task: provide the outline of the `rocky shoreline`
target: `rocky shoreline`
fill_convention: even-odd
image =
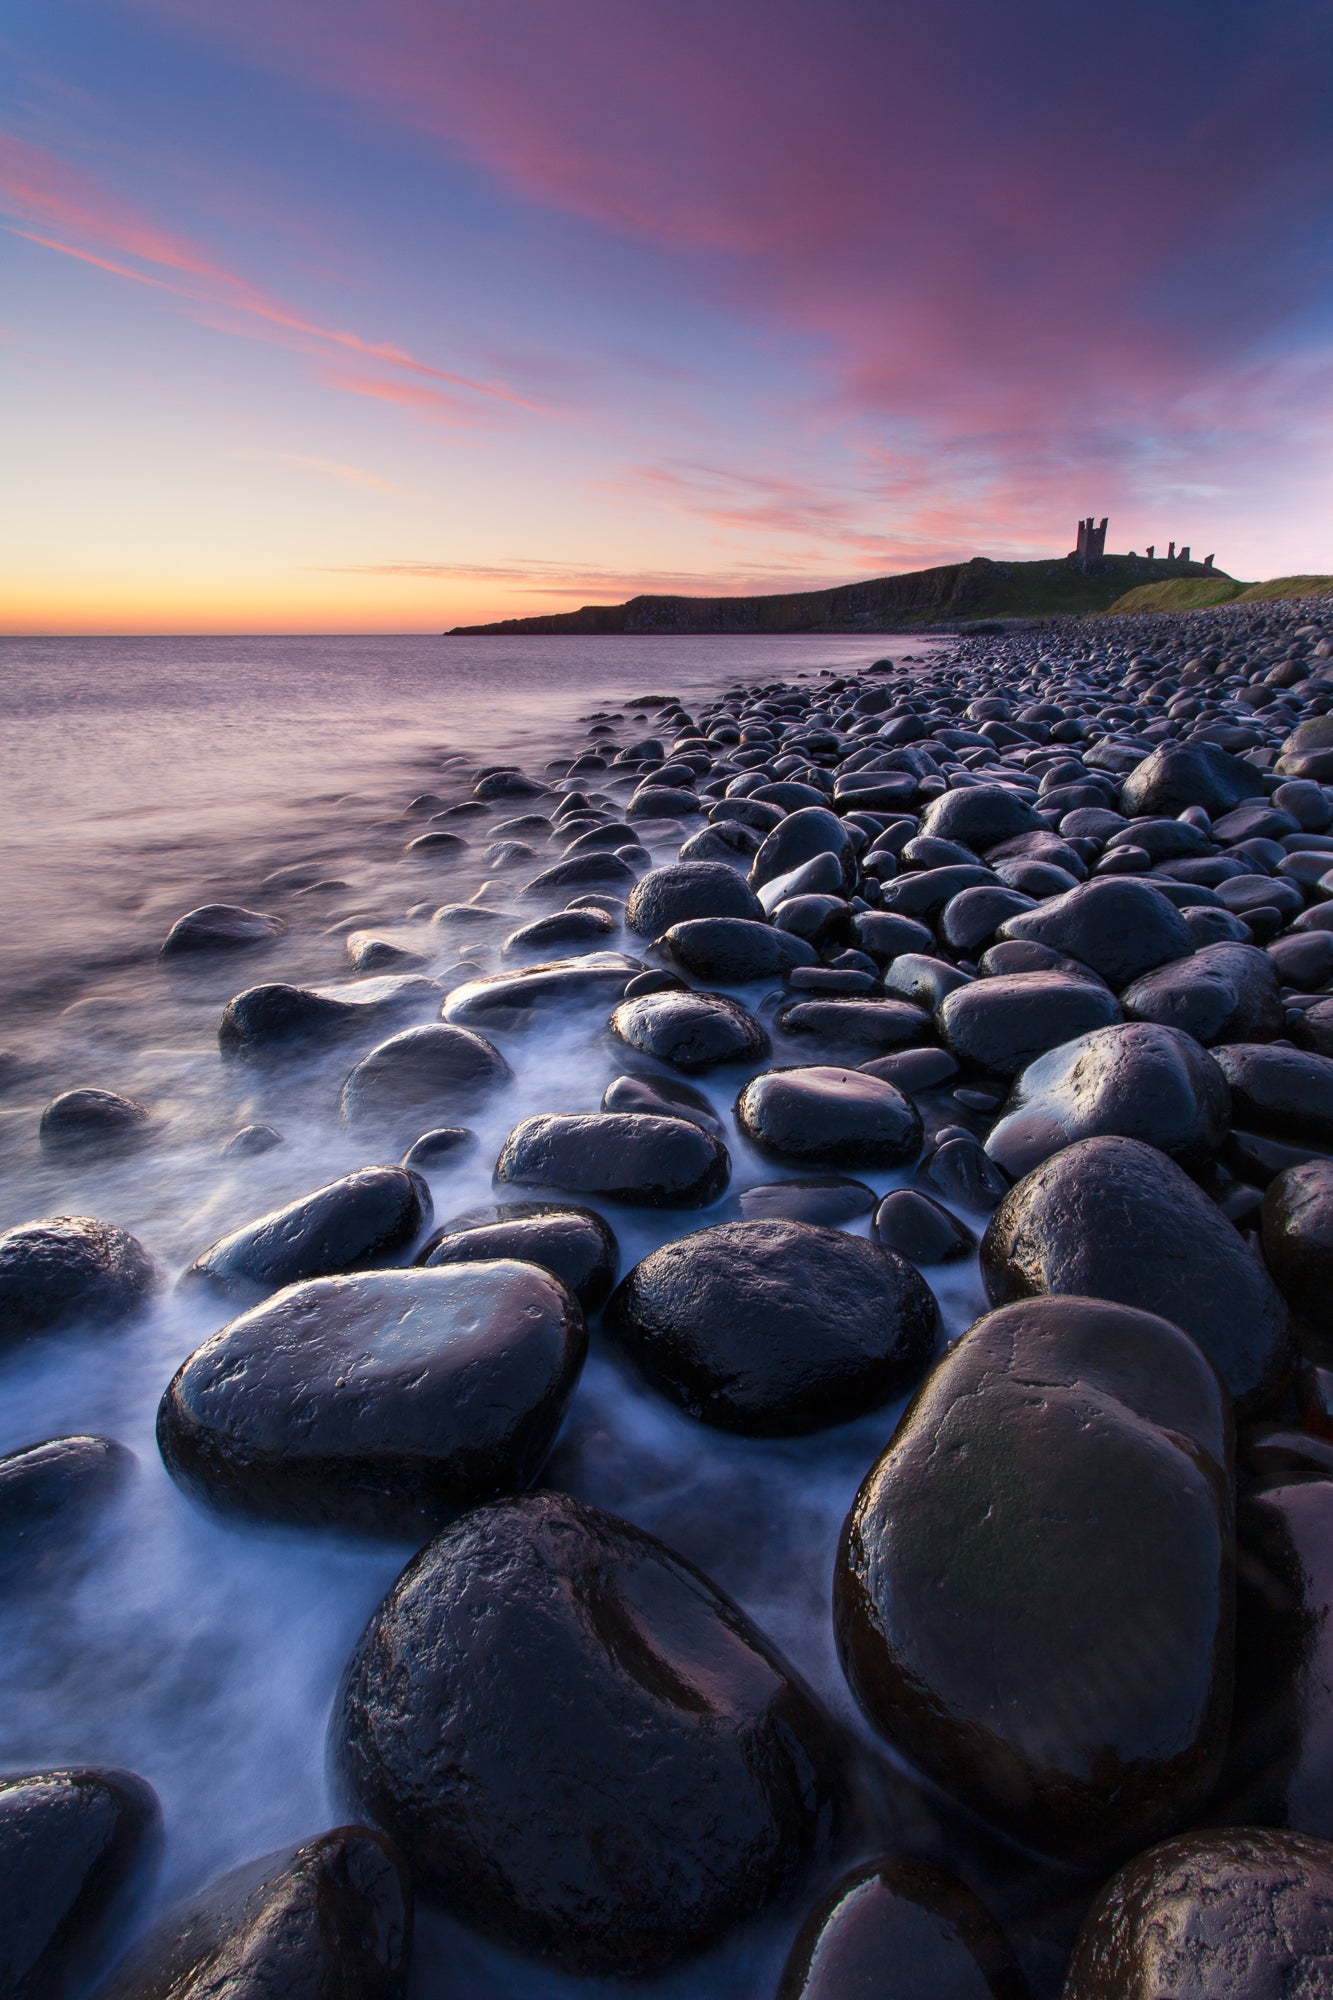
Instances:
[[[0,1234],[0,1342],[15,1351],[75,1327],[127,1342],[171,1277],[215,1327],[161,1382],[157,1445],[189,1501],[236,1523],[400,1539],[418,1548],[352,1650],[327,1730],[343,1824],[234,1873],[124,1947],[163,1840],[152,1788],[128,1771],[79,1765],[0,1778],[0,1992],[181,2000],[294,1992],[382,2000],[410,1991],[414,1896],[517,1957],[630,1990],[762,1935],[747,1995],[833,2000],[861,1991],[1020,2000],[1333,1993],[1333,602],[1323,599],[966,637],[948,654],[724,691],[692,712],[656,693],[589,718],[585,749],[533,771],[450,760],[380,838],[459,893],[359,909],[338,924],[350,979],[303,984],[281,909],[209,903],[180,916],[162,942],[163,968],[227,978],[216,1056],[269,1110],[227,1138],[235,1161],[280,1149],[284,1108],[337,1073],[336,1119],[364,1164],[222,1234],[172,1274],[124,1227],[62,1211]],[[855,1727],[661,1516],[654,1532],[589,1497],[588,1464],[610,1458],[635,1514],[635,1449],[607,1434],[592,1376],[607,1366],[729,1451],[862,1452],[822,1614]],[[47,1438],[0,1460],[0,1561],[10,1588],[62,1564],[133,1465],[115,1438]],[[46,1103],[38,1136],[50,1169],[152,1152],[154,1106],[83,1084]],[[532,1047],[574,1022],[587,1037],[585,1101],[542,1096]],[[436,1192],[499,1116],[490,1204],[437,1213]],[[965,1277],[988,1307],[949,1343],[943,1297]],[[661,1228],[644,1255],[623,1252],[645,1215]]]

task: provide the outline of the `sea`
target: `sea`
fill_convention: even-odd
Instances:
[[[483,895],[522,922],[513,875],[487,875],[477,847],[464,858],[408,855],[414,796],[466,797],[478,767],[516,763],[535,776],[586,747],[590,716],[606,715],[627,740],[652,729],[641,696],[676,696],[690,711],[729,688],[861,671],[883,656],[927,660],[942,641],[874,638],[56,638],[0,640],[0,1229],[55,1212],[97,1216],[133,1231],[157,1259],[165,1281],[150,1309],[120,1328],[55,1333],[0,1353],[0,1454],[75,1432],[113,1436],[136,1454],[136,1472],[56,1569],[0,1595],[0,1772],[92,1764],[128,1766],[152,1782],[164,1806],[165,1847],[140,1923],[239,1864],[348,1819],[326,1768],[327,1723],[342,1669],[367,1619],[412,1552],[409,1545],[259,1525],[207,1512],[171,1484],[154,1444],[156,1406],[176,1367],[229,1315],[174,1279],[216,1237],[371,1160],[338,1119],[338,1087],[355,1054],[341,1048],[291,1082],[220,1059],[216,1021],[234,991],[264,978],[327,986],[348,983],[347,932],[364,927],[428,952],[443,988],[459,976],[460,949],[425,919],[435,905]],[[890,1436],[899,1405],[810,1439],[761,1441],[714,1433],[666,1406],[597,1336],[547,1477],[651,1531],[705,1570],[746,1608],[858,1740],[867,1770],[883,1759],[850,1700],[832,1645],[828,1594],[838,1533],[859,1481]],[[768,2000],[799,1911],[771,1912],[692,1963],[653,1981],[576,1980],[513,1955],[445,1914],[420,1910],[411,2000],[557,2000],[632,1992],[700,2000]],[[437,1224],[496,1198],[491,1170],[508,1128],[535,1111],[593,1110],[622,1062],[597,1020],[578,1018],[502,1038],[516,1081],[473,1125],[480,1144],[430,1175]],[[37,1146],[41,1107],[63,1089],[105,1087],[143,1101],[154,1115],[150,1143],[122,1158],[52,1161]],[[222,900],[277,912],[291,928],[271,950],[181,962],[156,956],[171,922],[193,906]],[[668,1238],[722,1217],[609,1209],[623,1269]],[[734,1188],[779,1176],[737,1136],[729,1114],[736,1084],[716,1075],[703,1085],[727,1124]],[[972,1265],[937,1285],[945,1331],[957,1333],[984,1307]],[[276,1125],[284,1143],[259,1157],[224,1157],[227,1137],[255,1120]],[[467,946],[467,961],[493,968],[507,924]],[[680,832],[653,840],[655,861],[674,859]],[[866,1175],[878,1191],[904,1176]]]

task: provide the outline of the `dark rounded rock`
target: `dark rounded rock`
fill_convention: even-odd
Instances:
[[[1333,978],[1333,933],[1323,929],[1309,928],[1305,932],[1277,938],[1266,947],[1267,955],[1272,959],[1281,984],[1302,991],[1314,992],[1326,987]]]
[[[809,941],[760,921],[737,918],[699,918],[670,926],[660,941],[675,962],[693,976],[737,985],[783,975],[795,967],[816,965],[819,956]]]
[[[788,896],[778,901],[773,908],[771,920],[777,929],[803,939],[821,952],[840,946],[850,946],[855,935],[851,910],[843,896],[810,892]]]
[[[418,856],[443,855],[458,856],[467,850],[469,844],[465,837],[456,832],[441,828],[433,828],[416,836],[407,843],[404,852]]]
[[[949,1210],[918,1188],[891,1189],[876,1208],[872,1231],[875,1242],[918,1265],[953,1262],[971,1254],[976,1249],[976,1239],[969,1228]]]
[[[982,978],[947,995],[936,1016],[941,1038],[957,1058],[1000,1075],[1013,1075],[1042,1055],[1079,1036],[1118,1023],[1121,1011],[1113,994],[1104,986],[1062,972],[1033,971]]]
[[[914,918],[885,911],[870,910],[857,913],[854,921],[858,946],[878,963],[889,963],[903,952],[930,952],[934,947],[934,939],[929,928]]]
[[[987,944],[1004,921],[1035,907],[1034,898],[1013,888],[997,884],[964,889],[953,896],[943,905],[939,918],[940,935],[952,950],[972,956]]]
[[[55,1216],[17,1226],[0,1235],[0,1345],[71,1322],[103,1323],[123,1318],[144,1301],[156,1283],[156,1267],[138,1240],[117,1226],[89,1217]]]
[[[139,1876],[147,1874],[161,1843],[161,1816],[156,1795],[145,1781],[128,1770],[75,1768],[0,1777],[0,1990],[8,2000],[63,2000],[66,1993],[83,1992],[131,1899]]]
[[[897,1994],[908,2000],[1028,2000],[1029,1988],[1006,1939],[975,1894],[945,1870],[914,1857],[893,1855],[861,1865],[834,1885],[809,1914],[790,1951],[775,2000],[889,2000]]]
[[[1333,1991],[1333,1845],[1295,1833],[1245,1828],[1204,1830],[1179,1836],[1128,1862],[1101,1890],[1082,1928],[1066,1976],[1062,2000],[1158,2000],[1157,1995],[1222,2000],[1325,2000]]]
[[[0,1457],[0,1571],[20,1569],[28,1573],[41,1566],[49,1554],[83,1530],[102,1503],[127,1478],[136,1461],[132,1452],[114,1440],[97,1436],[69,1436],[47,1440]]]
[[[405,2000],[412,1934],[412,1893],[402,1858],[382,1836],[366,1826],[341,1826],[297,1847],[285,1849],[233,1871],[161,1921],[98,1992],[97,2000],[384,2000]]]
[[[611,1294],[605,1324],[652,1382],[696,1420],[754,1437],[803,1434],[866,1413],[898,1394],[921,1374],[935,1345],[937,1310],[930,1288],[904,1260],[840,1229],[771,1218],[718,1225],[668,1243],[634,1267]]]
[[[1127,1016],[1178,1029],[1205,1043],[1269,1040],[1282,1033],[1284,1022],[1275,966],[1266,953],[1251,945],[1236,943],[1209,944],[1130,983],[1121,996]]]
[[[706,1097],[692,1086],[673,1078],[624,1074],[612,1080],[604,1092],[600,1109],[605,1112],[633,1113],[683,1118],[720,1137],[724,1130],[723,1123]]]
[[[1300,1047],[1327,1057],[1333,1057],[1333,998],[1316,1004],[1303,1010],[1291,1030],[1291,1039]]]
[[[454,1162],[461,1151],[468,1149],[476,1143],[476,1135],[468,1128],[460,1126],[445,1126],[432,1129],[420,1135],[406,1151],[399,1164],[405,1168],[428,1172],[445,1164]]]
[[[1104,878],[1082,883],[1029,912],[1005,920],[1000,929],[1001,938],[1035,941],[1082,961],[1117,990],[1169,960],[1178,959],[1191,948],[1190,934],[1179,910],[1158,890],[1138,880]]]
[[[146,1106],[113,1092],[96,1088],[79,1088],[62,1093],[44,1107],[39,1124],[39,1139],[44,1152],[61,1155],[88,1154],[101,1150],[121,1150],[144,1139],[152,1115]]]
[[[751,1186],[740,1191],[736,1201],[744,1221],[784,1220],[838,1227],[872,1214],[877,1198],[871,1189],[861,1182],[844,1177],[826,1176],[798,1178]]]
[[[635,868],[615,852],[584,851],[570,856],[544,870],[527,883],[519,893],[523,901],[540,900],[576,890],[610,889],[623,893],[635,882]]]
[[[949,992],[969,983],[972,976],[945,961],[928,954],[902,953],[883,975],[883,990],[887,997],[905,1000],[932,1014]]]
[[[1210,1059],[1229,1083],[1235,1124],[1244,1129],[1282,1139],[1307,1140],[1318,1146],[1333,1147],[1333,1059],[1280,1044],[1233,1042],[1214,1051]]]
[[[894,1084],[903,1091],[910,1093],[938,1088],[958,1077],[960,1070],[956,1058],[946,1050],[936,1047],[924,1047],[899,1051],[860,1065],[863,1072]]]
[[[558,1277],[588,1314],[600,1309],[615,1283],[619,1253],[615,1233],[598,1213],[583,1207],[535,1202],[517,1202],[459,1215],[430,1236],[417,1258],[416,1263],[429,1268],[501,1260],[535,1264]]]
[[[474,799],[485,801],[510,798],[529,798],[541,795],[547,788],[513,767],[490,772],[479,779],[472,790]]]
[[[836,813],[823,806],[808,806],[790,813],[766,838],[751,867],[750,882],[756,890],[788,874],[819,855],[827,853],[837,858],[842,870],[844,888],[850,890],[855,879],[856,865],[855,849],[847,828]]]
[[[1291,1166],[1272,1177],[1263,1196],[1261,1229],[1264,1260],[1278,1287],[1289,1304],[1321,1332],[1333,1332],[1333,1160],[1320,1159]]]
[[[723,821],[704,827],[681,845],[678,858],[683,862],[703,861],[719,862],[746,872],[762,843],[762,835],[753,828],[736,821]]]
[[[618,927],[615,919],[605,911],[586,908],[566,909],[535,920],[510,933],[502,942],[501,957],[509,957],[525,951],[544,950],[603,938],[614,933]]]
[[[349,1669],[334,1723],[335,1748],[353,1793],[402,1846],[421,1889],[503,1944],[553,1960],[570,1972],[634,1976],[700,1948],[794,1885],[826,1847],[834,1793],[827,1725],[810,1694],[748,1619],[703,1576],[641,1530],[561,1494],[546,1493],[478,1509],[436,1538],[409,1566],[372,1619]]]
[[[281,919],[242,907],[224,904],[210,904],[193,909],[175,921],[159,950],[159,957],[167,958],[205,951],[249,948],[268,942],[284,933],[287,927]]]
[[[624,1001],[612,1015],[608,1024],[613,1035],[635,1050],[686,1071],[697,1071],[729,1063],[759,1062],[770,1053],[770,1040],[764,1028],[741,1004],[725,995],[687,991],[655,993]]]
[[[692,791],[678,787],[645,784],[631,796],[626,809],[628,819],[666,819],[686,817],[699,813],[702,809],[701,802]]]
[[[1293,1357],[1285,1307],[1264,1268],[1219,1209],[1171,1159],[1154,1147],[1133,1138],[1095,1137],[1065,1148],[1019,1181],[996,1210],[982,1243],[982,1271],[992,1303],[1051,1293],[1098,1297],[1140,1309],[1161,1312],[1191,1335],[1213,1363],[1244,1414],[1280,1391],[1290,1375]]]
[[[651,870],[637,882],[626,906],[626,925],[633,931],[654,939],[675,926],[702,919],[733,918],[757,921],[764,915],[761,905],[744,877],[724,862],[684,861]]]
[[[834,1619],[844,1665],[858,1699],[878,1728],[947,1790],[1023,1843],[1078,1866],[1096,1867],[1165,1833],[1202,1807],[1220,1770],[1231,1697],[1232,1568],[1229,1410],[1215,1374],[1192,1341],[1166,1320],[1092,1298],[1037,1299],[983,1316],[934,1368],[861,1487],[846,1524],[835,1572]]]
[[[955,1127],[952,1135],[940,1142],[918,1169],[917,1178],[926,1183],[947,1200],[980,1214],[992,1210],[1008,1191],[1009,1183],[1006,1175],[988,1156],[977,1139],[968,1131]]]
[[[879,1050],[890,1049],[923,1038],[929,1029],[930,1017],[920,1007],[895,999],[816,998],[796,1000],[783,1008],[778,1017],[781,1030],[792,1035],[814,1035],[840,1047]]]
[[[1166,744],[1155,750],[1127,775],[1120,790],[1120,810],[1130,818],[1155,815],[1174,816],[1188,806],[1199,806],[1213,818],[1229,812],[1247,799],[1262,797],[1265,789],[1258,770],[1214,744],[1193,742],[1186,744]]]
[[[510,1068],[497,1049],[479,1033],[447,1023],[433,1023],[404,1030],[375,1047],[354,1067],[343,1084],[340,1101],[343,1115],[350,1122],[396,1132],[420,1131],[423,1119],[443,1119],[460,1110],[472,1109],[513,1078]]]
[[[930,924],[941,918],[945,908],[969,889],[1002,886],[992,870],[978,863],[938,866],[902,875],[880,886],[884,912]]]
[[[1333,780],[1333,725],[1326,715],[1304,720],[1285,740],[1275,767],[1278,773],[1290,778],[1324,785]]]
[[[246,1158],[259,1156],[284,1143],[282,1135],[274,1126],[259,1122],[246,1125],[230,1136],[221,1149],[223,1158]]]
[[[215,1241],[185,1272],[186,1280],[202,1280],[220,1292],[255,1295],[306,1280],[389,1264],[406,1253],[432,1218],[432,1199],[426,1182],[417,1171],[397,1166],[377,1166],[357,1170]]]
[[[628,983],[645,969],[641,961],[610,951],[544,963],[518,971],[482,976],[459,985],[448,996],[442,1009],[445,1020],[458,1026],[500,1030],[525,1027],[554,1010],[577,1006],[605,1006],[621,999]]]
[[[423,954],[400,946],[367,930],[352,931],[345,940],[347,954],[352,970],[365,974],[399,971],[409,971],[426,967],[430,960]]]
[[[655,1208],[698,1208],[708,1206],[724,1191],[730,1176],[730,1159],[721,1141],[695,1123],[676,1116],[605,1112],[594,1114],[546,1114],[525,1119],[509,1133],[496,1166],[496,1179],[510,1185],[544,1187]]]
[[[401,1535],[428,1531],[453,1512],[531,1484],[550,1450],[587,1351],[583,1315],[573,1295],[550,1271],[529,1262],[496,1261],[318,1280],[295,1286],[234,1320],[196,1350],[178,1370],[159,1404],[156,1436],[172,1477],[201,1499],[275,1520]]]
[[[786,1160],[850,1167],[898,1167],[908,1164],[920,1151],[923,1136],[920,1116],[910,1098],[892,1083],[856,1070],[833,1066],[804,1066],[770,1070],[748,1082],[738,1099],[735,1114],[740,1129],[762,1152]]]
[[[1112,1134],[1148,1141],[1187,1167],[1201,1166],[1219,1149],[1230,1123],[1229,1091],[1217,1064],[1190,1034],[1151,1023],[1131,1022],[1096,1030],[1063,1044],[1031,1063],[1016,1078],[1002,1116],[986,1139],[986,1152],[1015,1180],[1065,1146],[1093,1136]]]
[[[946,791],[928,804],[921,818],[921,831],[924,835],[959,841],[978,853],[1040,826],[1034,811],[1018,793],[1002,785],[982,784]]]
[[[379,1017],[428,1001],[438,990],[432,981],[420,975],[404,974],[367,980],[330,992],[277,983],[254,986],[233,997],[224,1010],[218,1028],[219,1047],[226,1056],[253,1057],[301,1043],[319,1047],[361,1027],[372,1026]]]

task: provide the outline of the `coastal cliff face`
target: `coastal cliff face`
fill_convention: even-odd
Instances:
[[[983,558],[814,591],[754,596],[702,598],[673,595],[642,595],[616,606],[586,606],[577,610],[454,628],[454,635],[668,635],[897,632],[996,618],[1076,615],[1105,610],[1130,587],[1167,578],[1222,575],[1197,563],[1150,561],[1136,556],[1107,556],[1098,572],[1086,574],[1065,560],[1005,563]]]

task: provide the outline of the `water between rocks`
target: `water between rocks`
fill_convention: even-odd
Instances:
[[[217,1235],[370,1160],[338,1119],[337,1089],[364,1042],[271,1080],[218,1058],[216,1020],[232,993],[261,978],[325,985],[350,978],[343,940],[354,919],[431,953],[433,975],[465,956],[493,969],[506,924],[457,944],[404,916],[411,907],[466,900],[487,879],[490,901],[524,914],[502,872],[485,873],[480,832],[464,859],[404,855],[425,820],[402,818],[414,793],[464,798],[478,764],[520,763],[531,773],[586,746],[586,717],[601,708],[635,728],[628,696],[669,693],[689,707],[733,685],[862,670],[887,647],[884,639],[481,640],[317,639],[0,641],[0,878],[6,883],[0,962],[0,1229],[51,1212],[91,1214],[130,1229],[173,1277]],[[411,1553],[409,1546],[227,1523],[198,1510],[168,1481],[153,1440],[156,1403],[179,1362],[229,1315],[215,1302],[168,1288],[124,1331],[46,1336],[0,1362],[0,1453],[64,1433],[110,1434],[138,1454],[138,1471],[73,1557],[22,1599],[0,1605],[0,1770],[115,1763],[141,1772],[161,1795],[168,1837],[153,1904],[159,1907],[255,1855],[312,1836],[347,1816],[325,1779],[325,1722],[342,1668],[367,1616]],[[857,1485],[892,1430],[900,1405],[813,1438],[772,1443],[724,1436],[692,1423],[636,1383],[597,1338],[549,1477],[662,1537],[738,1599],[851,1727],[867,1737],[834,1656],[827,1602],[836,1537]],[[605,1084],[625,1067],[594,1016],[498,1037],[516,1081],[473,1125],[481,1144],[430,1175],[437,1222],[494,1198],[490,1173],[507,1129],[531,1112],[597,1109]],[[423,1910],[412,1985],[414,2000],[524,2000],[632,1989],[616,1982],[571,1980],[500,1952]],[[85,1084],[118,1090],[151,1106],[157,1124],[150,1145],[118,1162],[56,1163],[38,1152],[37,1115],[56,1092]],[[705,1960],[633,1989],[668,1996],[768,1996],[794,1919],[755,1924]],[[212,900],[277,911],[292,928],[272,949],[161,964],[154,953],[178,914]],[[718,1216],[608,1209],[626,1269],[651,1248]],[[715,1071],[701,1086],[724,1116],[736,1187],[781,1176],[740,1141],[729,1113],[737,1082]],[[950,1335],[985,1307],[973,1265],[931,1272]],[[256,1158],[222,1157],[228,1135],[259,1120],[278,1127],[286,1143]],[[261,887],[276,869],[304,866],[310,891]],[[924,657],[941,643],[912,638],[886,648]],[[678,836],[651,844],[654,861],[674,860]],[[491,810],[489,825],[525,810],[511,801]],[[863,1175],[878,1191],[907,1176]]]

